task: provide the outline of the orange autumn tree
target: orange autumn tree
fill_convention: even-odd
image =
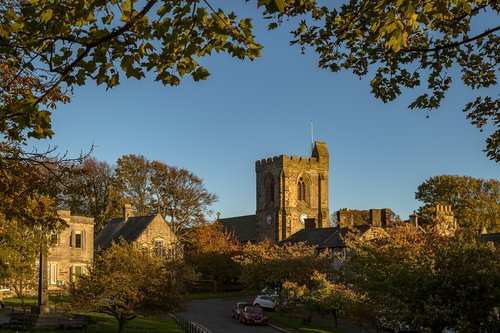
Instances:
[[[327,316],[331,316],[336,328],[338,324],[339,311],[349,312],[349,308],[357,308],[366,304],[367,298],[365,294],[356,292],[351,286],[341,282],[338,279],[338,274],[334,280],[331,275],[314,271],[306,282],[302,284],[291,281],[284,281],[283,287],[289,295],[291,300],[302,306],[305,311],[320,313]]]
[[[191,239],[186,255],[186,262],[194,267],[197,272],[201,274],[201,279],[205,280],[209,280],[213,282],[213,290],[218,291],[221,285],[225,283],[229,286],[233,285],[237,282],[240,271],[240,266],[231,259],[240,251],[241,247],[240,243],[234,239],[233,235],[226,231],[220,223],[216,222],[211,224],[206,224],[196,227],[192,230]]]
[[[261,289],[264,287],[270,287],[278,292],[279,307],[287,296],[284,288],[285,282],[293,282],[302,285],[307,283],[314,272],[327,273],[332,269],[331,262],[325,253],[318,253],[315,247],[302,243],[281,245],[273,244],[268,241],[255,244],[248,243],[243,248],[242,253],[233,259],[242,266],[241,282],[249,289]]]

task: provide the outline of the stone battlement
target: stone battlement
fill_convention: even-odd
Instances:
[[[316,157],[311,157],[292,155],[293,156],[285,155],[281,155],[279,156],[275,156],[270,158],[262,159],[255,162],[256,170],[272,167],[282,167],[291,163],[297,163],[301,165],[313,164],[317,164],[319,163]]]

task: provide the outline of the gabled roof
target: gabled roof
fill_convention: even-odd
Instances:
[[[219,219],[220,223],[224,226],[227,231],[233,233],[236,238],[241,242],[255,242],[256,238],[256,222],[257,220],[256,215],[248,215],[244,216],[241,216],[229,218],[223,218]]]
[[[350,228],[331,227],[327,228],[310,228],[302,229],[278,243],[281,245],[291,243],[293,244],[303,242],[311,246],[315,246],[319,249],[332,248],[339,248],[346,247],[342,237],[346,235],[349,229]],[[353,227],[363,234],[371,228],[369,225],[361,225]]]
[[[483,241],[490,241],[494,243],[496,247],[500,245],[500,233],[491,233],[489,234],[483,234],[480,236]]]
[[[131,242],[136,241],[141,234],[149,225],[154,219],[156,215],[147,216],[129,217],[126,221],[122,218],[114,218],[99,232],[94,241],[94,248],[96,249],[103,248],[101,249],[109,248],[113,242],[118,243],[121,237],[126,241]]]

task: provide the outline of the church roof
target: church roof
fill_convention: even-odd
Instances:
[[[491,233],[487,234],[483,234],[481,235],[481,239],[484,241],[490,241],[494,243],[496,247],[500,246],[500,233]]]
[[[346,235],[349,229],[348,228],[332,227],[327,228],[310,228],[302,229],[278,243],[280,244],[295,243],[303,242],[310,246],[315,246],[319,249],[332,248],[341,248],[346,246],[342,238]],[[353,227],[356,229],[362,234],[363,234],[370,229],[370,225],[359,225]]]
[[[228,218],[223,218],[219,219],[220,223],[225,227],[227,231],[233,233],[236,238],[241,242],[255,242],[256,238],[256,224],[257,220],[256,215],[248,215],[244,216],[240,216]]]
[[[103,248],[101,249],[109,248],[113,242],[118,243],[122,237],[126,241],[131,242],[136,241],[141,234],[149,225],[154,219],[156,215],[146,216],[130,217],[125,220],[122,218],[114,218],[99,232],[94,241],[94,248],[96,249]]]

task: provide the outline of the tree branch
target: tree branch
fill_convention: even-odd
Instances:
[[[500,26],[491,29],[489,29],[480,34],[470,38],[465,39],[461,41],[453,43],[437,46],[433,48],[410,48],[405,51],[410,52],[422,52],[426,53],[438,51],[445,49],[457,47],[474,41],[481,38],[500,30]]]
[[[72,62],[61,72],[60,77],[46,92],[35,101],[34,105],[39,104],[54,88],[58,86],[75,67],[78,63],[88,55],[92,49],[96,47],[121,35],[133,27],[137,20],[145,16],[151,9],[158,0],[149,0],[146,4],[142,10],[128,22],[120,28],[116,29],[109,34],[93,42],[88,43],[84,51]]]

